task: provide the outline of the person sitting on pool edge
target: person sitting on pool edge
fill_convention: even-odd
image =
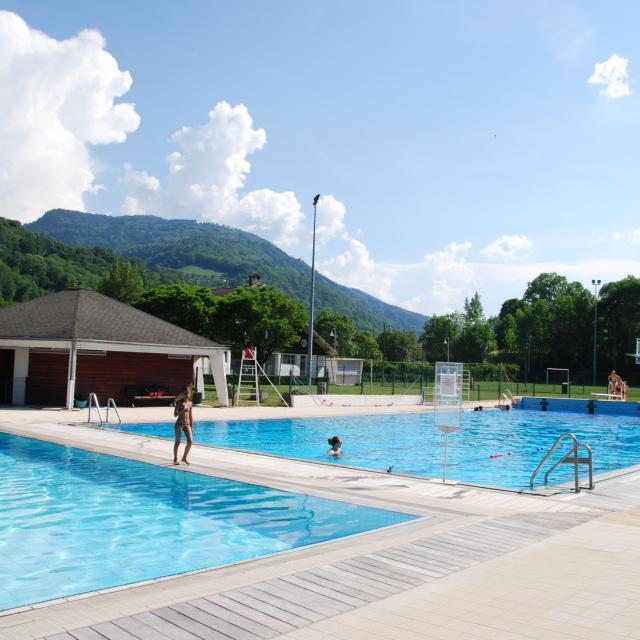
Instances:
[[[342,452],[341,448],[342,441],[340,437],[335,435],[328,439],[328,444],[332,447],[327,451],[327,455],[332,456],[341,456]]]

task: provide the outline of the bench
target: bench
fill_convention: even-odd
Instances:
[[[125,394],[132,407],[135,407],[136,402],[166,402],[170,405],[174,403],[176,396],[170,394],[166,389],[150,389],[149,387],[139,386],[127,386],[125,389]]]

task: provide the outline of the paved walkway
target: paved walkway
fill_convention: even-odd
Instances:
[[[77,640],[105,638],[109,640],[143,640],[157,637],[184,640],[256,640],[280,637],[287,633],[411,590],[415,587],[443,578],[477,564],[505,554],[591,519],[591,514],[521,514],[498,518],[416,540],[411,543],[388,547],[339,562],[328,564],[243,587],[211,595],[51,636],[47,640]]]

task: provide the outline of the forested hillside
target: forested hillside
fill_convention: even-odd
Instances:
[[[93,250],[77,247],[69,247],[52,239],[24,228],[17,222],[0,218],[0,306],[33,298],[45,293],[83,284],[94,287],[99,281],[103,273],[108,270],[117,258],[116,254],[106,249]]]
[[[186,281],[213,287],[222,287],[225,281],[232,287],[246,283],[248,275],[255,270],[260,274],[264,283],[273,285],[289,296],[307,305],[309,297],[310,267],[301,260],[292,258],[271,243],[247,232],[211,223],[199,223],[187,220],[171,220],[145,215],[119,217],[62,210],[52,210],[28,227],[71,245],[108,248],[122,255],[140,258],[149,268],[159,268],[173,271]],[[331,309],[350,317],[358,327],[378,333],[385,327],[421,331],[425,320],[424,316],[385,303],[361,291],[339,285],[318,274],[316,281],[316,309]]]
[[[84,285],[96,288],[101,279],[120,258],[116,253],[106,248],[91,248],[68,246],[51,238],[23,227],[19,222],[0,218],[0,306],[23,301],[69,287]],[[143,274],[146,286],[154,286],[163,282],[170,282],[175,279],[172,275],[144,269]]]

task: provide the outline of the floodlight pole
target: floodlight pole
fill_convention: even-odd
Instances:
[[[593,347],[593,364],[592,385],[595,386],[596,384],[597,372],[597,317],[598,295],[598,289],[601,284],[601,279],[592,279],[592,285],[594,288],[594,295],[595,299],[594,310],[594,324]]]
[[[312,259],[311,270],[310,312],[310,316],[308,342],[308,360],[307,364],[308,374],[308,391],[311,392],[312,380],[312,368],[313,346],[314,322],[314,306],[315,284],[315,250],[316,228],[316,222],[317,204],[321,194],[317,194],[313,200],[313,207],[314,211],[313,222]]]
[[[444,344],[446,344],[447,348],[447,362],[451,361],[450,360],[450,347],[449,338],[447,337],[445,337]]]

